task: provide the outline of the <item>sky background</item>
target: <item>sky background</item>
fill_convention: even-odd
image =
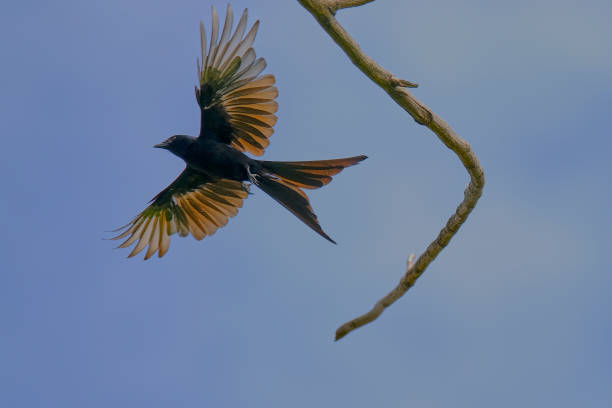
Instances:
[[[115,248],[108,231],[126,223],[183,169],[181,160],[151,146],[176,133],[197,134],[199,117],[193,94],[199,50],[198,21],[210,22],[210,1],[36,1],[24,0],[0,5],[2,177],[0,265],[0,406],[7,407],[468,407],[612,407],[611,228],[612,3],[608,1],[381,1],[338,13],[339,20],[369,54],[395,75],[421,84],[413,93],[470,142],[486,172],[484,195],[465,225],[408,294],[372,323],[334,344],[335,327],[365,311],[398,283],[409,254],[423,252],[461,200],[468,178],[457,157],[361,74],[297,1],[233,1],[234,11],[250,8],[250,21],[262,20],[255,49],[276,76],[280,93],[279,119],[266,160],[311,160],[366,154],[370,159],[340,174],[332,184],[310,195],[323,227],[340,245],[331,245],[258,190],[224,229],[203,241],[174,238],[164,259],[125,259],[129,251]],[[226,2],[213,2],[224,16]]]

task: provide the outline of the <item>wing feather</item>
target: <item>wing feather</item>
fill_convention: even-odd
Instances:
[[[208,61],[208,57],[212,49],[212,45],[208,47],[208,49],[206,44],[207,40],[206,30],[204,25],[202,21],[200,23],[201,42],[202,58],[201,64],[202,62],[202,73],[200,81],[206,71],[203,69],[209,65]],[[212,44],[212,40],[211,43]]]
[[[273,115],[277,109],[277,105],[267,104],[258,104],[250,106],[232,106],[225,110],[229,113],[236,113],[240,114],[241,113],[255,115]]]
[[[257,34],[259,27],[259,21],[256,21],[253,25],[240,44],[236,50],[235,54],[240,55],[246,52],[251,48]]]
[[[248,11],[245,9],[237,25],[233,35],[229,42],[225,53],[220,60],[220,69],[224,70],[226,66],[235,56],[239,46],[241,40],[246,29]]]
[[[160,217],[155,217],[150,228],[151,232],[149,240],[149,245],[144,259],[146,260],[150,258],[159,248],[159,233],[160,233],[159,229]]]
[[[158,255],[160,258],[168,251],[169,247],[171,231],[170,225],[165,217],[160,217],[159,230],[160,228],[159,237],[159,246]]]
[[[241,151],[246,151],[255,155],[261,155],[269,143],[267,139],[272,135],[277,118],[274,114],[279,107],[275,100],[278,95],[273,75],[260,75],[266,67],[266,61],[262,58],[257,58],[252,46],[255,40],[259,27],[259,21],[255,22],[247,32],[247,10],[244,11],[232,34],[233,18],[233,10],[228,6],[223,28],[219,36],[219,17],[214,6],[212,10],[212,21],[209,46],[205,46],[207,37],[203,24],[200,25],[202,65],[198,64],[199,86],[196,90],[196,95],[201,111],[201,125],[200,138],[211,138],[230,145]]]
[[[205,66],[212,66],[217,50],[217,38],[218,34],[219,20],[217,12],[213,4],[211,8],[212,18],[212,25],[209,56],[208,54]]]
[[[248,190],[241,182],[225,179],[214,178],[199,172],[186,168],[178,178],[152,200],[149,206],[130,222],[117,231],[121,231],[113,240],[126,239],[118,247],[123,248],[136,244],[128,257],[135,256],[146,248],[145,260],[150,258],[157,252],[159,257],[165,255],[169,248],[171,235],[177,233],[181,236],[191,235],[198,240],[213,234],[221,227],[227,224],[229,219],[237,214],[244,201],[248,196]]]
[[[143,250],[147,244],[148,238],[150,235],[150,229],[149,227],[153,218],[148,218],[143,224],[140,229],[140,233],[138,237],[138,242],[128,257],[131,257],[137,254]]]
[[[216,68],[219,68],[220,63],[224,54],[227,50],[228,42],[230,34],[233,24],[233,11],[230,5],[227,5],[226,16],[222,32],[219,42],[218,48],[218,52],[215,60],[212,65]]]

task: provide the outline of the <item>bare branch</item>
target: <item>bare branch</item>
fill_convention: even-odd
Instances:
[[[396,287],[374,305],[370,311],[346,323],[337,329],[335,339],[339,340],[353,330],[373,321],[388,307],[407,292],[441,251],[450,241],[467,218],[481,196],[485,181],[484,172],[476,156],[468,143],[457,135],[443,119],[438,116],[404,88],[417,87],[417,84],[397,78],[365,54],[356,42],[337,21],[334,15],[338,9],[366,4],[370,1],[346,0],[298,0],[315,18],[323,28],[341,48],[351,60],[364,74],[388,93],[394,101],[413,117],[416,122],[431,129],[441,141],[458,156],[470,176],[470,181],[464,193],[464,198],[435,239],[418,258],[415,263],[413,254],[409,259],[406,272]]]

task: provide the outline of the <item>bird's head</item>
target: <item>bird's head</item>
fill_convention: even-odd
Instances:
[[[160,143],[152,146],[156,148],[161,148],[165,149],[182,158],[184,158],[186,154],[188,148],[194,140],[194,138],[190,136],[184,135],[173,135],[164,141]]]

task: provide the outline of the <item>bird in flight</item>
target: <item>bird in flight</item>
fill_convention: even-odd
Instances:
[[[160,258],[168,251],[171,235],[177,233],[181,236],[191,235],[198,240],[212,234],[238,212],[249,193],[249,183],[254,184],[290,211],[311,228],[330,242],[335,243],[322,229],[303,189],[316,189],[329,183],[333,177],[346,167],[354,165],[368,157],[362,156],[328,160],[288,162],[255,160],[242,152],[258,156],[263,154],[273,132],[278,105],[275,99],[278,95],[273,75],[260,75],[266,66],[264,58],[257,58],[252,47],[259,25],[257,20],[247,33],[247,10],[244,10],[232,34],[233,12],[228,4],[224,25],[219,37],[219,16],[212,7],[212,29],[208,50],[205,28],[200,24],[202,63],[198,62],[199,87],[195,87],[195,95],[201,111],[201,127],[199,136],[175,135],[153,147],[165,149],[184,160],[187,166],[172,183],[152,199],[149,206],[127,224],[115,231],[120,232],[113,240],[126,239],[119,247],[124,248],[136,243],[128,257],[132,257],[146,248],[145,260],[157,253]]]

